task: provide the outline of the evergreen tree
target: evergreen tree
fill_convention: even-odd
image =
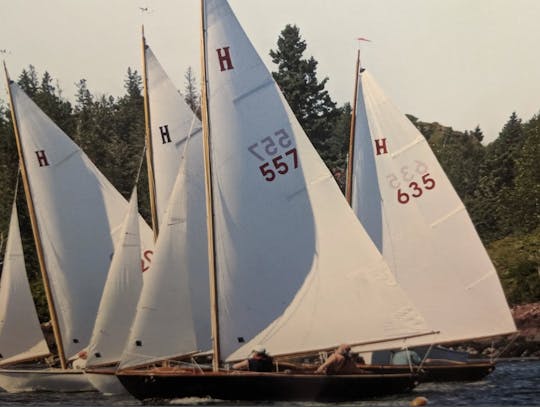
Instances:
[[[201,100],[197,85],[196,80],[191,67],[188,68],[184,76],[185,80],[184,97],[186,102],[199,119],[201,119]]]
[[[278,65],[278,72],[273,72],[273,76],[283,92],[295,115],[310,139],[325,161],[329,156],[336,155],[332,150],[332,143],[328,140],[336,135],[333,130],[340,113],[325,87],[328,77],[319,82],[317,78],[317,68],[318,62],[312,57],[305,59],[303,54],[307,46],[305,41],[301,38],[299,28],[294,25],[287,25],[282,31],[277,42],[277,50],[271,50],[270,55],[274,63]]]
[[[29,97],[33,97],[37,93],[38,87],[38,83],[37,74],[33,65],[29,65],[28,70],[25,69],[24,68],[19,77],[18,84]]]
[[[513,213],[518,210],[520,203],[513,199],[513,193],[517,171],[516,166],[516,161],[519,156],[524,140],[524,133],[522,123],[514,111],[497,139],[486,147],[485,159],[480,168],[480,179],[475,195],[475,203],[474,212],[478,221],[477,227],[481,236],[488,241],[499,239],[512,233],[514,229],[513,222]]]
[[[540,226],[540,166],[538,162],[540,155],[540,116],[536,115],[531,121],[524,126],[525,140],[519,154],[515,162],[516,166],[515,187],[512,197],[515,203],[512,207],[512,223],[518,233],[529,233]]]

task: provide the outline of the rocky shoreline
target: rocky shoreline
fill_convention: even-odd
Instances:
[[[490,358],[494,357],[503,359],[508,358],[540,358],[540,302],[535,303],[525,304],[516,306],[511,309],[518,332],[514,338],[510,337],[499,337],[473,341],[457,344],[450,348],[469,353],[470,358]]]

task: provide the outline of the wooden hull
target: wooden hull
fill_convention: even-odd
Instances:
[[[422,367],[419,378],[420,382],[439,382],[462,381],[476,381],[481,380],[489,374],[495,369],[495,363],[488,361],[484,362],[450,363],[442,364],[426,364]],[[373,373],[402,373],[410,371],[409,366],[395,365],[367,365],[363,368]]]
[[[209,397],[222,400],[277,401],[323,401],[327,402],[361,400],[374,397],[406,392],[412,390],[417,383],[417,376],[413,374],[367,374],[333,375],[235,372],[213,373],[187,373],[130,371],[117,374],[121,382],[130,394],[141,400],[150,399],[168,399],[190,397]]]
[[[91,385],[83,371],[70,369],[52,369],[0,369],[0,387],[10,393],[17,393],[35,391],[66,392],[76,392],[95,391],[95,388]]]

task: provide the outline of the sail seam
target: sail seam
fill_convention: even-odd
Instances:
[[[245,98],[250,96],[251,95],[268,86],[274,84],[274,80],[272,79],[268,80],[260,85],[242,94],[234,99],[233,98],[233,103],[235,104]]]
[[[418,137],[410,143],[406,145],[400,149],[391,154],[391,156],[392,158],[397,156],[413,147],[419,143],[425,140],[423,136],[420,136]]]
[[[456,214],[464,210],[466,208],[462,205],[460,206],[449,212],[449,213],[442,217],[437,220],[430,225],[431,227],[435,227],[447,220]]]

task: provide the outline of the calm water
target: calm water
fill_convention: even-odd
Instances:
[[[531,406],[540,405],[540,361],[502,361],[498,363],[496,370],[482,381],[470,383],[426,383],[419,386],[411,393],[399,396],[360,402],[335,404],[344,407],[368,407],[409,406],[410,401],[419,395],[428,398],[428,406]],[[0,393],[0,406],[21,406],[25,405],[54,406],[139,406],[143,403],[129,397],[105,397],[95,393],[64,394],[42,393],[16,394]],[[229,406],[248,406],[254,403],[235,403],[196,399],[180,399],[171,401],[168,405]],[[278,407],[288,405],[293,405],[299,407],[314,407],[328,405],[320,403],[276,403],[266,404],[260,403],[259,406],[269,405]]]

